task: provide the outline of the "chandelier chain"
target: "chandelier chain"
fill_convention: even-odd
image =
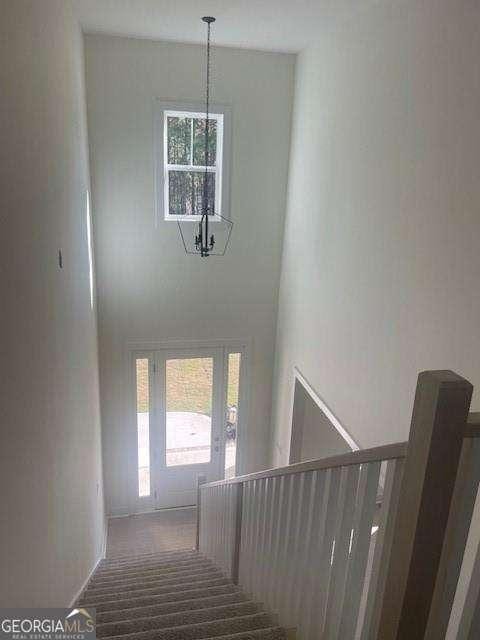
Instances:
[[[208,175],[209,145],[209,120],[210,98],[210,51],[211,29],[211,23],[207,22],[207,35],[206,68],[206,111],[205,134],[205,144],[204,157],[205,165],[204,188],[204,213],[208,214],[208,186],[207,179]]]

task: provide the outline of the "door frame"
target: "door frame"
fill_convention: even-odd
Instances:
[[[126,342],[124,354],[125,372],[124,414],[125,418],[125,443],[128,461],[126,470],[128,513],[141,513],[156,511],[154,491],[144,497],[138,496],[138,449],[137,428],[135,359],[139,357],[149,357],[149,391],[153,393],[155,381],[153,373],[153,364],[156,351],[193,351],[197,349],[220,348],[224,350],[223,376],[221,393],[224,408],[226,408],[228,364],[228,353],[241,353],[241,362],[239,390],[239,408],[237,420],[236,474],[241,475],[244,471],[248,424],[250,389],[251,380],[250,357],[252,346],[251,338],[245,339],[185,340],[179,339],[152,341],[137,341],[131,340]],[[225,434],[223,430],[220,466],[224,470],[225,442]],[[152,424],[158,423],[157,416],[153,416],[153,420],[150,420],[150,439]],[[150,403],[151,414],[157,409]],[[152,470],[152,460],[150,462]]]

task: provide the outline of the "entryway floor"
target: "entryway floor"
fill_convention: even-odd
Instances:
[[[122,556],[135,555],[181,549],[194,549],[196,539],[196,506],[187,508],[162,510],[157,512],[110,519],[108,529],[106,557],[111,558]]]

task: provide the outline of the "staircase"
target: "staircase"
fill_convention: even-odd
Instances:
[[[189,640],[214,638],[218,640],[285,640],[291,636],[283,629],[277,626],[272,616],[264,612],[261,605],[252,601],[211,562],[196,551],[185,550],[102,560],[78,601],[77,606],[97,608],[97,638],[121,640]]]

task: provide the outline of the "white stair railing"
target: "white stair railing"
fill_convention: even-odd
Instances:
[[[456,513],[471,519],[473,475],[462,471],[456,484],[457,469],[466,465],[468,444],[462,450],[472,386],[453,372],[423,372],[419,377],[409,442],[355,452],[332,458],[302,463],[199,486],[199,550],[218,564],[231,578],[278,615],[283,626],[296,628],[299,640],[418,640],[429,637],[438,640],[446,635],[435,635],[440,623],[433,613],[446,605],[450,607],[445,619],[448,625],[463,552],[465,533],[454,533]],[[447,552],[459,548],[455,565]],[[465,498],[464,486],[469,486],[469,499]],[[478,591],[468,594],[471,601]]]
[[[200,525],[199,550],[217,564],[255,598],[264,602],[268,609],[278,613],[280,623],[287,627],[297,627],[299,638],[318,640],[320,629],[329,638],[354,638],[360,621],[363,629],[375,626],[376,605],[385,581],[385,558],[388,554],[392,538],[393,520],[406,450],[406,443],[360,451],[333,458],[303,463],[200,486]],[[381,492],[382,498],[380,506],[377,499]],[[384,478],[384,487],[380,483],[380,477]]]
[[[463,444],[461,461],[455,487],[436,588],[425,639],[432,640],[444,637],[448,640],[478,640],[480,636],[480,495],[479,491],[480,479],[480,414],[471,414]]]

